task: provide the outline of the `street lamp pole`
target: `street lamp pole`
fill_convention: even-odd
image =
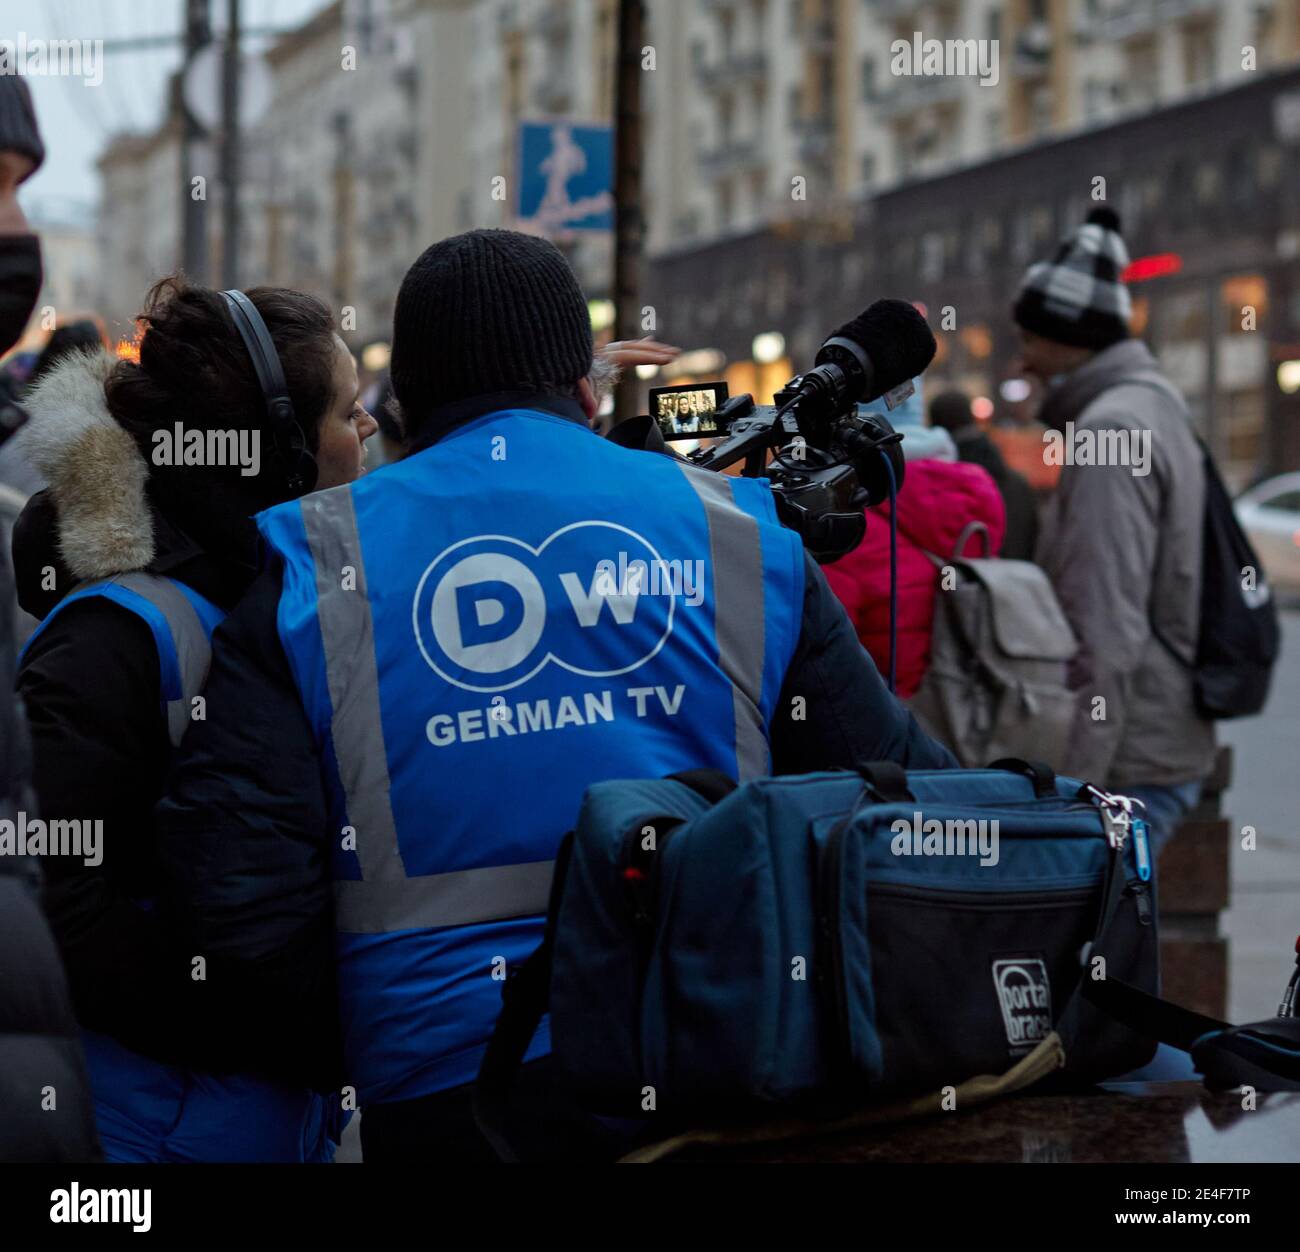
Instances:
[[[645,29],[645,0],[620,0],[618,15],[618,60],[616,84],[614,294],[616,312],[615,339],[628,340],[640,337],[640,296],[643,238],[641,93],[643,72],[641,66]],[[615,420],[633,416],[637,412],[639,391],[635,370],[628,370],[617,389]]]
[[[196,154],[203,150],[207,131],[193,115],[182,94],[181,175],[182,269],[192,281],[203,283],[207,281],[208,257],[206,225],[206,195],[196,196],[191,181],[195,174]],[[211,40],[209,0],[185,0],[184,51],[184,74],[188,72],[197,55]],[[209,172],[205,161],[204,175]]]
[[[240,88],[240,0],[227,0],[228,21],[223,61],[221,102],[222,122],[221,167],[220,173],[222,188],[222,287],[238,287],[240,214],[239,194],[240,162],[239,92]]]

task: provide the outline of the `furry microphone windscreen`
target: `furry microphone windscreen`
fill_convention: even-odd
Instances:
[[[902,300],[882,299],[876,301],[857,317],[834,332],[834,337],[846,338],[856,343],[866,352],[874,370],[873,391],[882,394],[923,373],[936,354],[936,341],[925,319],[913,305]]]

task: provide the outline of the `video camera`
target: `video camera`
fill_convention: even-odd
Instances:
[[[728,398],[726,382],[708,382],[651,391],[650,411],[665,441],[721,437],[722,443],[693,451],[687,459],[701,468],[721,471],[743,459],[743,475],[769,477],[782,523],[799,534],[807,550],[821,563],[836,560],[854,549],[865,535],[865,508],[891,498],[904,481],[902,437],[883,416],[858,413],[857,404],[883,396],[890,410],[912,393],[912,380],[927,368],[935,353],[935,340],[923,317],[909,302],[881,299],[825,341],[811,370],[790,380],[775,396],[772,406],[757,406],[749,394]],[[769,463],[768,449],[778,450]]]

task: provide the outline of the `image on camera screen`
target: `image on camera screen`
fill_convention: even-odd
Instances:
[[[665,439],[695,439],[713,437],[726,433],[716,421],[716,409],[727,400],[726,384],[709,383],[690,387],[658,389],[651,392],[651,410]]]

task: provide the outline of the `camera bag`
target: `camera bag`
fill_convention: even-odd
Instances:
[[[544,942],[503,984],[504,1006],[478,1078],[481,1098],[499,1100],[548,1008],[554,1064],[568,1093],[594,1114],[688,1119],[803,1107],[830,1112],[1002,1072],[1056,1031],[1065,1046],[1064,1077],[1086,1083],[1120,1074],[1149,1061],[1155,1046],[1080,996],[1081,980],[1112,976],[1150,993],[1158,989],[1155,907],[1143,825],[1125,802],[1037,764],[1013,761],[978,770],[905,772],[893,764],[736,784],[713,771],[593,785],[557,860]]]

